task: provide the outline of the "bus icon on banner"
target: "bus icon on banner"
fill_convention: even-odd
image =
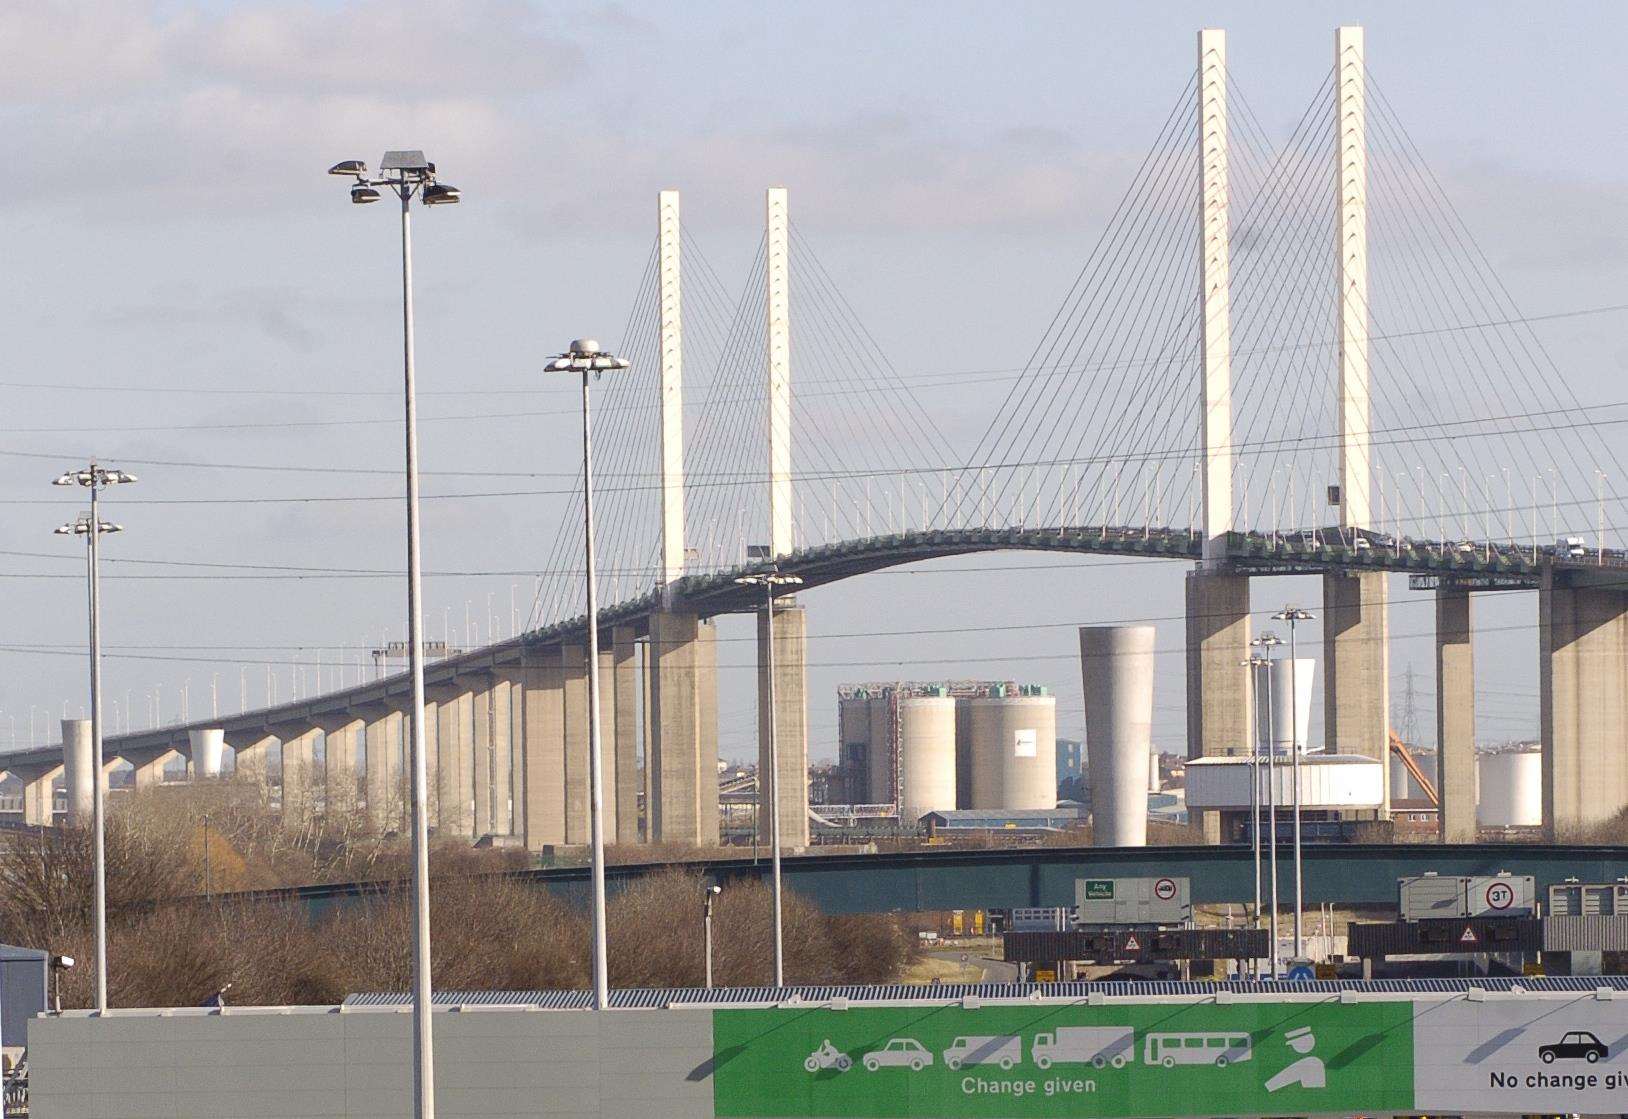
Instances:
[[[1144,1064],[1172,1068],[1181,1065],[1207,1065],[1219,1068],[1251,1059],[1253,1053],[1251,1037],[1247,1032],[1155,1032],[1144,1035]]]

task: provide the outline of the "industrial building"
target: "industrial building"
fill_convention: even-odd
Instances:
[[[840,750],[838,775],[831,784],[849,804],[896,804],[902,822],[916,821],[929,813],[960,809],[1051,810],[1057,807],[1056,700],[1044,686],[988,681],[866,683],[841,687],[838,693]]]

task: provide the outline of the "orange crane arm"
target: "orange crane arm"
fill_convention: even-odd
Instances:
[[[1422,789],[1432,805],[1439,808],[1440,804],[1439,794],[1434,784],[1424,773],[1418,762],[1393,728],[1389,733],[1390,750],[1401,760],[1405,768]]]

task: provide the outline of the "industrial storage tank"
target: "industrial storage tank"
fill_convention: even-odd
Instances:
[[[908,824],[933,811],[952,810],[956,807],[956,701],[946,696],[905,696],[898,700],[900,810],[901,820]]]
[[[1479,754],[1477,758],[1478,785],[1477,824],[1489,827],[1511,827],[1540,826],[1542,822],[1542,753],[1537,750]]]
[[[1055,809],[1057,800],[1055,697],[1026,688],[1018,694],[998,694],[969,700],[972,737],[972,809]]]
[[[895,803],[896,793],[893,774],[894,754],[893,694],[890,689],[868,700],[869,734],[868,781],[868,803],[878,804]]]
[[[1150,770],[1155,628],[1151,626],[1081,627],[1079,631],[1087,738],[1087,783],[1090,790],[1094,844],[1098,846],[1146,846],[1149,784],[1157,769]]]
[[[1423,789],[1408,770],[1401,758],[1393,752],[1389,762],[1391,801],[1412,800],[1416,801],[1428,799]],[[1437,754],[1413,749],[1412,753],[1421,770],[1433,785],[1437,784],[1436,770],[1437,764]]]
[[[1269,666],[1259,666],[1255,670],[1257,741],[1261,743],[1271,742],[1274,752],[1288,756],[1292,740],[1300,754],[1306,753],[1316,662],[1311,658],[1284,658],[1273,658]]]

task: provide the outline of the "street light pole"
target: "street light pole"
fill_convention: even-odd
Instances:
[[[719,885],[711,885],[704,890],[704,941],[705,963],[705,985],[708,990],[713,989],[713,941],[712,928],[714,899],[722,891]]]
[[[760,766],[758,777],[759,816],[766,787],[768,792],[772,858],[772,892],[774,939],[774,984],[776,988],[784,987],[783,890],[782,882],[778,736],[775,677],[774,605],[777,586],[799,586],[803,581],[799,576],[771,571],[737,577],[736,584],[763,587],[765,591],[765,653],[767,725],[769,753],[767,782]]]
[[[608,1006],[608,980],[604,860],[602,754],[598,642],[598,626],[593,507],[592,502],[592,468],[589,376],[611,370],[626,370],[631,363],[602,350],[598,342],[591,339],[574,340],[567,352],[550,361],[544,371],[580,373],[582,408],[584,530],[587,646],[590,819],[591,823],[593,916],[593,974],[596,1009],[605,1010]]]
[[[1266,632],[1251,641],[1251,645],[1266,650],[1263,659],[1267,662],[1266,679],[1266,712],[1265,731],[1268,754],[1268,804],[1270,897],[1271,911],[1270,930],[1271,934],[1270,965],[1273,980],[1279,977],[1280,969],[1279,928],[1279,880],[1276,819],[1277,805],[1275,727],[1271,665],[1271,650],[1283,642],[1274,633]]]
[[[1296,622],[1314,619],[1314,614],[1295,606],[1286,606],[1283,610],[1273,615],[1274,620],[1288,621],[1290,631],[1289,649],[1290,653],[1291,725],[1291,769],[1293,780],[1293,849],[1295,909],[1293,924],[1295,955],[1297,959],[1304,958],[1302,912],[1303,892],[1301,818],[1300,753],[1298,738],[1298,702],[1296,644]]]
[[[136,482],[134,475],[101,467],[93,460],[84,469],[65,472],[52,483],[59,486],[77,485],[89,489],[89,512],[55,530],[56,534],[86,536],[87,543],[88,628],[92,750],[93,908],[95,947],[95,994],[98,1013],[107,1013],[107,967],[105,807],[100,679],[101,675],[101,652],[99,626],[99,539],[102,534],[122,531],[122,526],[101,521],[99,511],[100,490],[108,486]]]
[[[390,190],[400,198],[403,329],[403,377],[406,499],[408,650],[412,697],[410,716],[412,751],[412,842],[414,857],[415,924],[414,928],[413,1053],[414,1116],[418,1119],[432,1119],[435,1113],[432,1020],[431,930],[430,926],[426,759],[419,504],[410,204],[416,194],[426,206],[457,203],[462,198],[457,188],[436,181],[434,165],[419,151],[389,151],[381,162],[381,178],[370,178],[365,164],[354,159],[331,166],[329,174],[356,179],[350,190],[352,203],[365,204],[380,200],[379,186]]]
[[[1270,663],[1265,657],[1252,656],[1241,663],[1250,670],[1252,709],[1257,713],[1253,730],[1251,763],[1250,822],[1253,870],[1253,926],[1258,929],[1262,927],[1262,878],[1260,828],[1260,766],[1261,744],[1259,692],[1259,667]],[[1259,957],[1254,960],[1255,974],[1259,978]]]

